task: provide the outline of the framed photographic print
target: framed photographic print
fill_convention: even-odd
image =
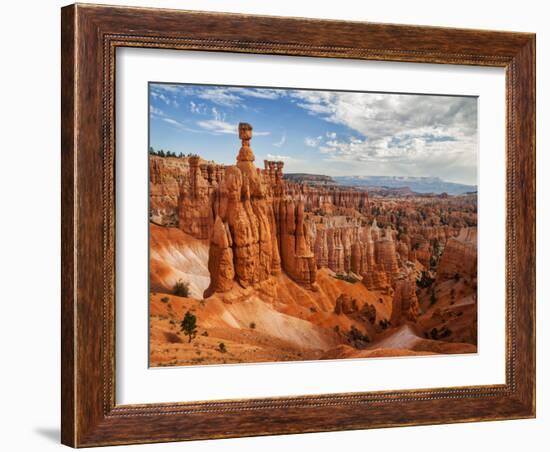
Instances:
[[[77,447],[521,418],[535,416],[535,38],[533,34],[75,4],[62,9],[62,443]]]

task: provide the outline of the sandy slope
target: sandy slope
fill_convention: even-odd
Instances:
[[[151,294],[150,314],[151,328],[151,365],[176,365],[224,362],[251,362],[318,359],[328,350],[332,349],[342,342],[342,338],[333,328],[337,325],[341,331],[349,331],[352,325],[365,332],[365,324],[345,315],[334,315],[334,300],[340,292],[351,292],[358,300],[376,303],[381,315],[386,315],[389,310],[388,299],[384,300],[376,294],[368,291],[361,283],[351,284],[334,278],[324,269],[319,276],[319,289],[315,292],[303,289],[283,274],[255,288],[244,289],[237,286],[227,294],[217,294],[204,301],[158,292]],[[196,315],[200,334],[190,345],[181,330],[179,324],[188,309]],[[220,342],[224,342],[229,352],[221,354],[217,349]],[[201,336],[206,330],[209,336]]]
[[[208,269],[208,242],[204,240],[198,240],[176,228],[161,227],[151,223],[150,228],[150,286],[152,291],[165,292],[170,292],[176,282],[180,280],[189,282],[192,296],[200,298],[210,282],[210,275]]]
[[[405,324],[373,344],[369,348],[370,350],[379,349],[405,349],[418,352],[445,353],[471,353],[476,351],[476,347],[470,344],[462,343],[456,343],[426,339],[419,337],[417,333],[411,325]]]
[[[311,323],[277,312],[257,299],[252,299],[232,305],[228,305],[219,300],[210,300],[206,303],[191,299],[158,294],[151,297],[151,336],[151,366],[211,363],[230,363],[318,359],[322,349],[336,345],[335,340]],[[180,322],[186,311],[191,311],[197,317],[198,335],[190,344],[180,329]],[[227,352],[221,352],[218,345],[223,342]]]
[[[381,334],[380,338],[371,345],[366,350],[358,350],[350,346],[342,345],[330,350],[323,355],[323,359],[350,358],[362,358],[423,355],[438,354],[451,354],[474,353],[477,351],[477,347],[471,344],[465,343],[457,343],[426,339],[420,337],[413,326],[406,324],[400,327]]]

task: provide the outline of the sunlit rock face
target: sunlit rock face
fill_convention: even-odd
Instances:
[[[415,280],[411,281],[410,279],[400,279],[395,281],[392,302],[391,324],[396,327],[406,321],[416,322],[416,321],[420,314],[419,302],[416,293],[416,289]]]
[[[158,225],[174,227],[178,225],[178,201],[180,194],[180,185],[183,179],[189,172],[189,163],[187,159],[172,158],[168,158],[151,155],[149,158],[149,189],[150,193],[149,200],[150,203],[149,208],[150,221]]]
[[[232,289],[235,277],[235,273],[233,247],[232,236],[226,224],[222,221],[220,216],[217,215],[210,240],[208,267],[210,275],[210,284],[204,293],[204,297],[208,297],[217,292],[226,292]]]
[[[473,277],[477,275],[477,231],[474,227],[461,229],[457,237],[453,237],[448,240],[439,262],[437,277],[438,281],[443,281],[449,279],[461,277],[465,276],[469,277]]]
[[[393,275],[398,273],[399,269],[397,261],[397,254],[394,240],[389,229],[385,236],[375,242],[375,260],[378,266],[389,275]]]
[[[180,187],[180,193],[178,206],[179,222],[179,228],[185,232],[199,239],[208,239],[213,225],[213,218],[211,206],[211,199],[214,192],[214,186],[203,176],[199,166],[201,159],[197,156],[189,157],[189,170],[188,177],[183,178]]]
[[[268,188],[263,176],[254,166],[254,155],[249,145],[253,129],[247,124],[240,124],[239,135],[242,141],[242,146],[239,152],[236,166],[226,167],[223,179],[214,192],[215,201],[212,211],[215,216],[216,229],[219,233],[210,235],[211,246],[215,243],[217,235],[223,236],[222,231],[226,231],[227,243],[231,243],[232,263],[220,256],[220,247],[212,246],[209,261],[212,283],[205,293],[206,297],[217,291],[224,291],[226,285],[219,282],[226,278],[218,278],[220,274],[234,275],[235,281],[243,287],[251,286],[268,279],[279,262],[276,241],[272,236],[274,229],[272,206],[268,206]],[[229,256],[222,248],[221,256]]]
[[[256,169],[254,154],[250,146],[252,127],[242,122],[239,126],[239,136],[242,142],[237,158],[237,165],[225,167],[221,182],[209,192],[205,183],[200,181],[195,185],[201,187],[199,191],[200,204],[204,205],[208,193],[211,216],[215,217],[213,233],[209,234],[211,243],[209,265],[212,283],[205,293],[206,298],[214,293],[230,290],[229,276],[234,275],[234,281],[244,288],[269,280],[272,275],[277,275],[283,269],[285,273],[302,286],[312,288],[315,282],[316,268],[310,232],[304,221],[304,206],[301,200],[296,201],[285,195],[284,183],[282,177],[282,164],[278,162],[266,162],[264,170]],[[192,235],[202,239],[209,226],[205,209],[192,218]]]
[[[314,254],[312,248],[311,238],[304,222],[304,208],[302,202],[289,199],[279,201],[279,206],[277,220],[279,227],[279,237],[282,266],[286,273],[294,280],[303,286],[310,287],[315,283],[316,267]]]

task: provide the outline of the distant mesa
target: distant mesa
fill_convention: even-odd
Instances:
[[[326,175],[315,174],[301,173],[286,173],[285,178],[290,182],[298,184],[319,185],[338,185],[339,183],[331,177]]]
[[[401,188],[409,188],[412,192],[421,193],[432,193],[437,194],[446,193],[452,195],[459,195],[471,192],[477,192],[477,186],[448,182],[436,177],[389,176],[338,176],[333,179],[343,185],[371,188],[375,187],[388,189]]]
[[[473,194],[477,192],[477,187],[474,185],[459,184],[445,181],[437,177],[412,177],[390,176],[338,176],[332,177],[327,175],[303,173],[286,173],[284,178],[293,183],[315,186],[334,186],[338,185],[352,187],[359,189],[368,189],[371,195],[387,197],[392,196],[414,196],[428,194],[433,194],[437,195],[445,193],[449,195],[456,195]]]

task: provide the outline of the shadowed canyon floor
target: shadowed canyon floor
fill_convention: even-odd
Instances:
[[[477,194],[454,196],[415,193],[405,189],[370,194],[362,188],[346,187],[319,177],[285,179],[282,162],[265,161],[263,170],[256,168],[250,143],[253,128],[241,123],[239,133],[242,143],[235,166],[218,165],[195,156],[181,157],[150,156],[150,365],[167,366],[469,353],[477,351]]]

